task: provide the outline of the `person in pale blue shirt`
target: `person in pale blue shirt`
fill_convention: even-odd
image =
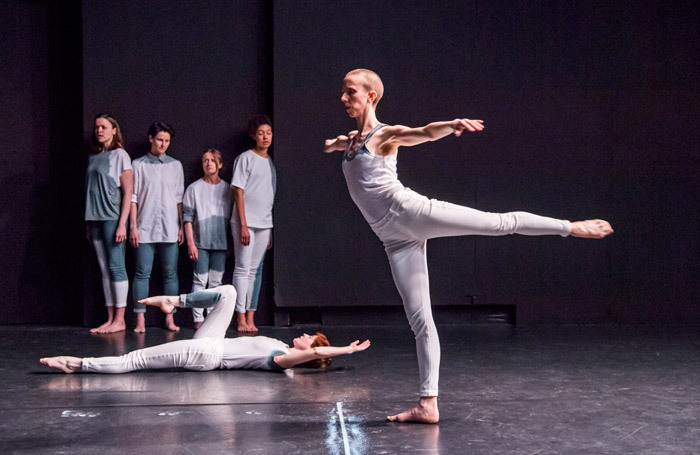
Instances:
[[[133,300],[137,321],[134,331],[138,333],[145,333],[145,305],[139,302],[149,296],[149,283],[154,257],[158,252],[163,279],[164,293],[175,296],[179,291],[177,270],[179,247],[184,241],[182,200],[184,191],[184,176],[182,164],[177,160],[165,154],[175,131],[164,122],[154,122],[148,130],[148,138],[152,148],[149,153],[133,161],[134,183],[130,219],[131,225],[129,237],[130,242],[135,249],[136,267],[133,285]],[[178,331],[179,327],[174,323],[173,314],[167,314],[165,322],[167,330]]]
[[[220,178],[219,172],[223,165],[221,151],[214,149],[208,149],[203,153],[202,162],[204,176],[190,185],[185,192],[183,203],[184,228],[189,258],[194,262],[194,269],[192,289],[193,293],[206,288],[215,288],[221,285],[224,273],[227,248],[227,227],[231,213],[232,193],[228,183]],[[204,320],[204,309],[192,307],[192,312],[196,330],[200,328]]]
[[[130,157],[123,148],[123,139],[117,120],[109,114],[101,114],[95,117],[93,143],[94,152],[89,159],[86,180],[86,199],[85,214],[87,237],[93,244],[101,271],[103,291],[108,315],[106,323],[92,329],[92,333],[111,333],[125,330],[126,326],[124,317],[128,290],[128,279],[124,262],[126,233],[126,223],[128,219],[133,188],[133,177]]]

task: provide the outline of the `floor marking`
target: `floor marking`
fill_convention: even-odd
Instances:
[[[341,429],[343,438],[345,453],[347,455],[351,455],[349,443],[346,430],[343,413],[342,408],[342,402],[337,402],[337,409],[340,421]]]

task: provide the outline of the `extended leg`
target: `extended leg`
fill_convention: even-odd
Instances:
[[[201,340],[181,340],[131,352],[122,356],[91,358],[81,358],[65,356],[39,359],[41,363],[61,370],[67,373],[71,373],[78,370],[89,372],[114,374],[146,369],[183,368],[199,371],[205,371],[214,369],[220,366],[223,349],[223,344],[221,339],[206,338]]]
[[[475,209],[433,199],[429,200],[423,196],[408,191],[401,195],[401,207],[404,211],[399,217],[405,228],[414,238],[423,239],[467,235],[499,236],[503,235],[518,234],[531,236],[552,235],[584,237],[589,238],[602,238],[613,232],[609,224],[602,220],[592,220],[573,222],[547,217],[521,211],[502,213],[483,212]]]

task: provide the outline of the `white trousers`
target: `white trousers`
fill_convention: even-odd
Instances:
[[[250,236],[250,244],[246,246],[241,243],[239,223],[231,222],[235,259],[235,264],[233,274],[233,284],[238,294],[236,306],[236,312],[245,314],[246,310],[256,311],[261,284],[264,258],[269,242],[272,229],[248,228]]]
[[[420,378],[420,396],[437,396],[438,388],[440,353],[439,339],[433,319],[430,299],[428,273],[426,257],[426,240],[431,238],[470,235],[484,235],[493,236],[513,234],[534,235],[555,235],[568,236],[571,231],[571,222],[531,214],[526,212],[494,213],[483,212],[470,208],[436,200],[431,200],[408,189],[396,193],[388,213],[380,220],[370,225],[383,243],[390,263],[394,282],[402,299],[409,323],[415,336]]]
[[[82,365],[82,370],[87,372],[104,373],[122,373],[145,369],[182,368],[198,371],[206,371],[219,368],[222,362],[225,335],[231,321],[235,306],[236,292],[233,286],[225,285],[198,293],[219,293],[220,298],[191,340],[181,340],[134,351],[122,356],[91,358],[83,358]]]

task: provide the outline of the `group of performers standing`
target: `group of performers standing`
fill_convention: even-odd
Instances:
[[[177,269],[179,246],[186,242],[188,254],[194,267],[192,291],[220,286],[223,280],[228,244],[228,226],[230,222],[235,260],[233,282],[237,292],[236,310],[239,332],[257,332],[254,320],[260,289],[264,256],[272,241],[272,210],[276,187],[276,170],[268,153],[272,140],[272,123],[266,115],[256,115],[250,120],[248,131],[256,146],[237,157],[234,163],[232,181],[230,185],[218,176],[223,164],[221,151],[211,148],[202,153],[203,177],[185,188],[182,163],[166,154],[175,133],[171,126],[161,121],[152,124],[147,133],[151,148],[147,154],[132,161],[124,148],[124,142],[118,121],[107,113],[95,117],[92,153],[88,163],[85,216],[88,239],[93,243],[101,270],[102,284],[108,315],[107,322],[90,330],[97,333],[110,333],[125,330],[125,311],[127,303],[128,281],[125,265],[125,244],[127,239],[135,251],[135,269],[133,283],[133,305],[137,318],[135,332],[145,332],[145,305],[139,302],[149,296],[149,284],[154,257],[159,256],[165,295],[177,295],[179,290]],[[203,309],[193,308],[194,328],[199,328],[204,320]],[[166,329],[178,331],[171,312],[166,317]]]

